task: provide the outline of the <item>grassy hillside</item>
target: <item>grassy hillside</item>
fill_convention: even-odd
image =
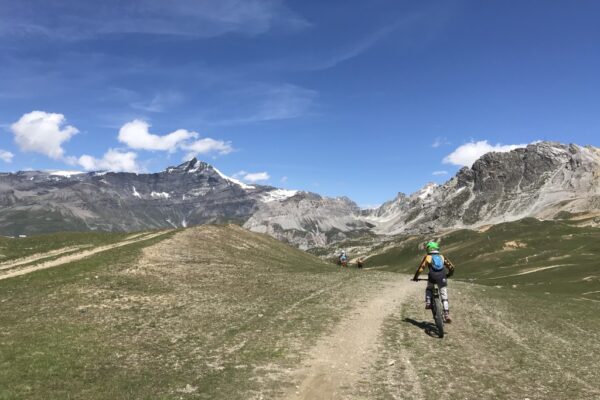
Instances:
[[[13,238],[0,236],[0,263],[19,258],[41,253],[46,253],[50,251],[67,247],[82,246],[95,246],[117,242],[133,234],[130,233],[114,233],[92,232],[68,232],[64,233],[48,234],[31,236],[24,238]]]
[[[458,265],[457,277],[467,282],[452,282],[451,294],[454,321],[442,342],[426,333],[432,316],[422,308],[422,283],[409,283],[409,277],[395,272],[412,271],[422,254],[423,237],[398,238],[380,245],[379,253],[366,262],[373,270],[343,269],[263,235],[250,233],[236,226],[203,226],[178,231],[118,247],[75,262],[0,281],[0,399],[188,399],[277,399],[298,389],[298,367],[311,368],[306,362],[314,344],[336,332],[340,319],[348,320],[369,304],[390,310],[372,336],[375,349],[368,349],[369,362],[349,379],[356,384],[343,388],[350,398],[378,399],[399,398],[434,398],[441,392],[449,398],[473,399],[484,398],[598,398],[600,391],[594,357],[599,351],[600,321],[591,310],[597,309],[595,293],[598,283],[598,264],[592,255],[598,253],[598,230],[561,224],[526,220],[494,227],[484,232],[458,231],[441,238],[448,256]],[[92,243],[103,244],[123,241],[123,235],[89,236],[52,235],[18,241],[7,238],[10,257],[22,257],[48,250]],[[341,332],[351,341],[341,350],[365,359],[352,344],[358,328]],[[390,294],[390,288],[403,287],[384,303],[379,303],[382,293]],[[337,373],[345,376],[347,366]],[[555,263],[575,265],[554,267]]]
[[[178,232],[170,238],[138,243],[109,251],[75,263],[0,281],[0,399],[26,398],[31,399],[70,398],[100,399],[163,398],[253,398],[261,393],[270,398],[286,389],[287,371],[297,366],[302,353],[326,330],[334,325],[344,313],[378,277],[365,278],[355,271],[345,271],[263,235],[252,234],[236,226],[204,226]]]
[[[482,231],[460,230],[441,237],[442,251],[457,267],[456,279],[488,285],[508,287],[538,293],[562,294],[581,299],[600,301],[600,228],[580,227],[557,221],[540,221],[533,219],[524,220],[496,225]],[[422,245],[430,237],[420,236],[398,238],[396,243],[389,246],[368,259],[368,266],[396,272],[413,273],[423,255]]]

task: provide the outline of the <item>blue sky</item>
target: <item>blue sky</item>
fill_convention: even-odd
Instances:
[[[347,195],[362,205],[377,204],[394,197],[398,191],[412,193],[429,181],[442,183],[479,154],[493,149],[505,150],[541,139],[600,146],[600,2],[580,0],[575,4],[570,1],[413,1],[385,0],[359,1],[207,0],[53,1],[36,0],[0,1],[0,170],[45,169],[158,171],[194,155],[239,178],[282,187],[309,190],[332,196]]]

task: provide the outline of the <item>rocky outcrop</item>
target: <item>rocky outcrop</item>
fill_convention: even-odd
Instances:
[[[551,218],[561,211],[567,211],[571,213],[586,212],[600,209],[600,150],[590,146],[585,147],[547,142],[542,142],[506,153],[488,153],[475,162],[471,168],[463,168],[451,180],[440,186],[428,185],[421,191],[410,196],[400,195],[394,200],[367,214],[364,219],[375,225],[375,232],[382,234],[392,234],[404,232],[429,232],[452,228],[474,227],[519,219],[526,217]]]
[[[294,244],[304,249],[317,246],[324,246],[329,243],[346,239],[350,233],[355,234],[362,231],[368,231],[372,225],[360,218],[360,208],[348,198],[326,198],[313,193],[299,192],[281,201],[274,201],[261,204],[257,210],[243,226],[255,232],[266,233],[277,238]]]

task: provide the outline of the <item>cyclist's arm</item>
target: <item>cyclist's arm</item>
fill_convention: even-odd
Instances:
[[[454,273],[455,267],[451,261],[449,259],[445,258],[444,259],[444,264],[448,269],[449,271],[448,276],[450,276]]]
[[[426,266],[427,262],[427,256],[425,256],[417,269],[413,278],[414,280],[418,279],[419,276],[423,271]]]

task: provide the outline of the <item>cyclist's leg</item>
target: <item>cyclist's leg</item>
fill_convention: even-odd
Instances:
[[[440,296],[442,303],[444,315],[447,322],[450,322],[449,313],[448,289],[447,286],[447,276],[445,271],[435,271],[430,274],[430,281],[434,281],[438,287]]]
[[[443,308],[445,312],[449,312],[449,303],[448,292],[448,288],[449,287],[445,286],[439,289],[441,300],[442,300]]]
[[[433,283],[431,280],[429,280],[426,287],[425,296],[426,309],[431,309],[431,304],[433,293],[434,284]]]
[[[447,285],[442,286],[444,287],[440,287],[440,296],[443,304],[444,316],[445,321],[448,323],[452,322],[452,320],[449,313],[449,304],[448,289]]]

